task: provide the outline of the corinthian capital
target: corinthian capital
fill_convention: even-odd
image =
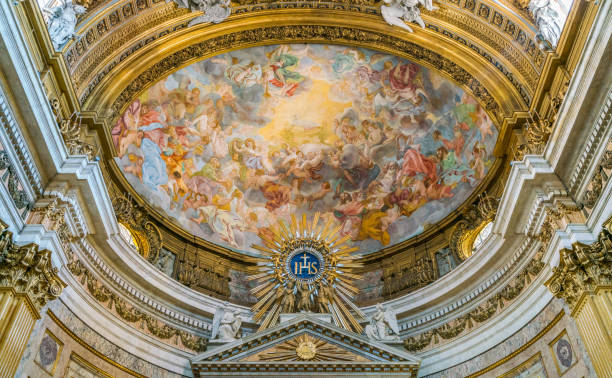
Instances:
[[[545,283],[556,297],[563,298],[573,311],[583,295],[594,291],[599,286],[608,286],[612,284],[612,218],[606,221],[597,241],[590,245],[577,242],[573,244],[572,249],[564,249],[560,251],[560,261],[559,266],[553,269],[553,276]]]
[[[6,224],[0,221],[0,288],[12,288],[16,293],[27,294],[34,306],[39,309],[49,301],[58,298],[65,285],[57,275],[57,269],[52,266],[51,259],[51,252],[47,250],[39,250],[38,246],[34,244],[19,246],[13,243],[13,236]]]

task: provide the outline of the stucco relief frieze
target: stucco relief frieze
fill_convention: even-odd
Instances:
[[[601,143],[606,141],[612,130],[612,97],[612,87],[605,97],[596,120],[589,136],[586,141],[585,147],[577,161],[576,165],[569,182],[569,190],[572,195],[577,196],[581,185],[584,185],[584,181],[593,162],[600,155],[596,152],[600,147]],[[608,146],[605,150],[608,150],[612,147]]]
[[[536,255],[519,274],[517,274],[511,282],[502,289],[466,314],[458,317],[443,325],[415,336],[410,336],[404,340],[404,347],[411,352],[418,352],[455,338],[467,332],[469,332],[481,323],[485,322],[500,312],[520,294],[542,270],[544,264],[541,260],[542,254],[540,250]]]

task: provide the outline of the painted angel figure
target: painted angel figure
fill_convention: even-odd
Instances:
[[[47,24],[47,28],[55,50],[57,51],[75,35],[75,29],[77,22],[77,16],[86,12],[86,8],[80,5],[73,4],[72,0],[66,0],[62,5],[49,9],[44,10],[48,15]]]
[[[231,311],[226,307],[224,308],[218,308],[213,319],[213,328],[211,338],[211,340],[218,340],[224,342],[230,342],[238,339],[240,327],[242,322],[242,319],[237,311]]]
[[[391,309],[385,309],[379,302],[376,306],[377,310],[376,314],[371,318],[370,323],[366,326],[365,331],[366,335],[371,339],[382,341],[395,341],[399,340],[399,327],[397,321],[395,312]],[[390,334],[387,332],[387,328],[391,329],[392,333]]]
[[[432,0],[383,0],[386,5],[381,5],[381,13],[385,21],[392,26],[397,26],[406,30],[409,32],[413,32],[412,28],[405,23],[407,22],[414,22],[423,28],[426,28],[420,12],[419,6],[423,5],[427,10],[431,11],[437,9],[433,4]]]

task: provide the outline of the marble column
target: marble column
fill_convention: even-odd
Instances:
[[[611,334],[612,326],[612,217],[605,222],[597,241],[590,245],[579,243],[574,243],[571,249],[564,249],[560,251],[560,261],[559,266],[553,269],[553,276],[545,283],[555,296],[564,299],[571,309],[571,315],[575,320],[598,377],[612,377],[612,338]]]
[[[57,269],[53,268],[51,262],[51,252],[47,250],[39,250],[37,245],[33,244],[22,246],[15,245],[12,240],[12,233],[7,229],[7,225],[0,221],[0,377],[10,377],[14,375],[35,323],[40,317],[40,309],[49,301],[58,298],[65,285],[57,275]]]

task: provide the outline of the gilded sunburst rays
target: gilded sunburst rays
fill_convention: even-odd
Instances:
[[[349,353],[342,349],[323,340],[314,338],[309,335],[304,334],[275,347],[273,351],[268,352],[258,357],[262,361],[351,361],[355,359],[355,355]]]
[[[258,272],[250,277],[257,284],[251,291],[259,300],[252,308],[255,321],[260,323],[259,330],[263,330],[277,323],[281,313],[304,312],[330,313],[336,324],[348,330],[360,333],[364,331],[358,321],[365,318],[361,310],[351,301],[358,290],[353,284],[353,280],[360,277],[352,271],[360,266],[352,255],[359,248],[346,245],[351,236],[340,234],[340,227],[332,227],[333,219],[329,217],[323,225],[319,225],[320,216],[317,212],[309,223],[305,214],[298,220],[293,214],[288,225],[282,221],[259,235],[264,245],[253,245],[264,257],[256,259],[258,263]]]

